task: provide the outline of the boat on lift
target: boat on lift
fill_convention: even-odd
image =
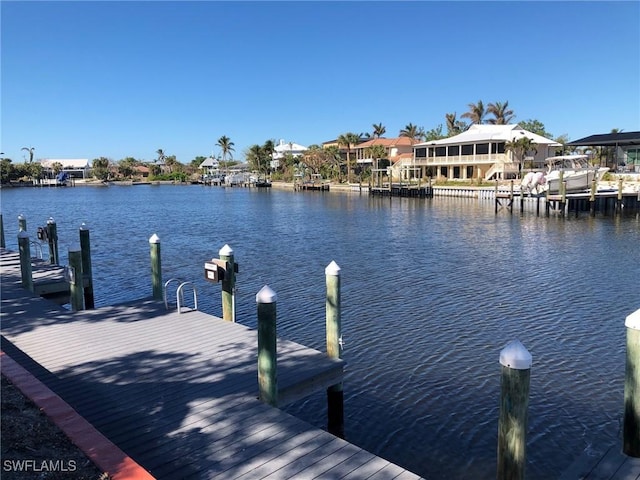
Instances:
[[[561,173],[562,171],[562,182],[566,182],[566,193],[584,191],[590,189],[594,178],[597,184],[610,168],[593,166],[589,164],[587,155],[563,155],[546,158],[547,170],[545,177],[545,182],[549,193],[556,194],[560,192]]]

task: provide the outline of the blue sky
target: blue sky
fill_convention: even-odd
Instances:
[[[346,132],[371,132],[373,123],[385,124],[387,137],[394,137],[409,122],[429,130],[445,123],[445,113],[468,111],[468,103],[508,101],[518,120],[538,119],[554,137],[566,133],[571,140],[617,128],[627,131],[640,131],[640,2],[507,2],[434,2],[216,2],[124,1],[44,2],[4,0],[1,4],[1,151],[16,164],[25,160],[21,147],[35,147],[35,158],[96,158],[104,155],[116,161],[128,156],[151,161],[159,148],[186,164],[199,155],[219,154],[217,139],[226,134],[235,145],[234,158],[242,159],[246,148],[273,138],[307,145],[322,143]]]

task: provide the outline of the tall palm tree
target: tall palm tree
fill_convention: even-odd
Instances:
[[[409,137],[413,143],[417,142],[425,138],[426,134],[423,127],[418,127],[412,123],[408,123],[404,128],[399,131],[399,136],[404,137]]]
[[[158,156],[156,162],[160,164],[164,164],[166,157],[165,153],[164,153],[163,149],[159,149],[155,152]]]
[[[347,181],[349,182],[351,178],[351,167],[350,156],[351,148],[359,143],[360,139],[360,135],[350,132],[348,132],[339,136],[337,140],[338,145],[347,147]]]
[[[372,124],[373,130],[373,137],[375,138],[379,138],[386,133],[386,127],[381,123],[377,124]]]
[[[515,117],[513,111],[508,108],[508,100],[503,103],[501,102],[489,103],[487,107],[487,113],[493,114],[495,118],[489,119],[487,123],[491,124],[502,125],[507,125]]]
[[[476,104],[472,103],[468,104],[469,111],[461,115],[461,118],[469,118],[472,124],[482,124],[484,117],[486,114],[485,108],[481,99]]]
[[[512,140],[505,143],[505,149],[512,152],[516,158],[518,162],[518,167],[519,177],[522,178],[522,167],[524,162],[524,158],[528,152],[532,152],[537,153],[536,144],[529,137],[523,136],[517,139],[514,137]]]
[[[234,151],[233,145],[234,147],[234,142],[231,142],[230,138],[223,134],[217,141],[216,145],[220,147],[222,151],[222,159],[226,166],[228,172],[227,158],[227,154],[232,159],[232,154],[230,153]]]
[[[465,122],[457,119],[457,113],[455,112],[453,113],[449,113],[445,114],[446,123],[447,129],[447,136],[450,137],[459,134],[467,130],[468,126]]]
[[[35,147],[24,147],[20,149],[23,151],[27,151],[29,154],[29,163],[32,163],[34,155]]]

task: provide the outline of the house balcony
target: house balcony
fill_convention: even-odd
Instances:
[[[438,156],[432,157],[416,157],[412,163],[417,166],[464,165],[486,164],[503,163],[513,163],[508,154],[477,154],[475,155]]]

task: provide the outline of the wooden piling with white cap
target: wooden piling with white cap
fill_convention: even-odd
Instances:
[[[221,284],[222,290],[222,318],[225,320],[235,322],[235,262],[233,249],[226,243],[219,251],[220,260],[227,262],[227,267]]]
[[[149,239],[151,263],[152,287],[153,298],[157,300],[163,300],[164,295],[163,294],[162,275],[161,268],[161,250],[160,239],[157,234],[154,233]]]
[[[633,313],[626,317],[625,324],[627,330],[626,341],[626,363],[624,395],[623,451],[627,455],[634,457],[640,457],[640,308]]]
[[[327,354],[330,358],[338,359],[342,358],[343,345],[341,327],[341,313],[340,268],[334,260],[325,268],[326,284],[326,332]],[[333,434],[344,439],[344,402],[343,383],[340,382],[327,387],[328,426],[328,431]]]
[[[260,400],[277,408],[278,400],[277,369],[276,324],[276,309],[277,295],[269,286],[265,285],[256,295],[258,326],[258,380],[259,396]]]
[[[68,251],[68,255],[70,274],[69,282],[70,284],[70,303],[73,311],[84,310],[84,285],[83,272],[82,251],[79,244],[70,247]]]
[[[514,340],[505,346],[500,353],[501,373],[501,397],[498,429],[497,480],[516,480],[525,478],[526,456],[527,413],[529,400],[530,370],[533,358],[520,341]]]

